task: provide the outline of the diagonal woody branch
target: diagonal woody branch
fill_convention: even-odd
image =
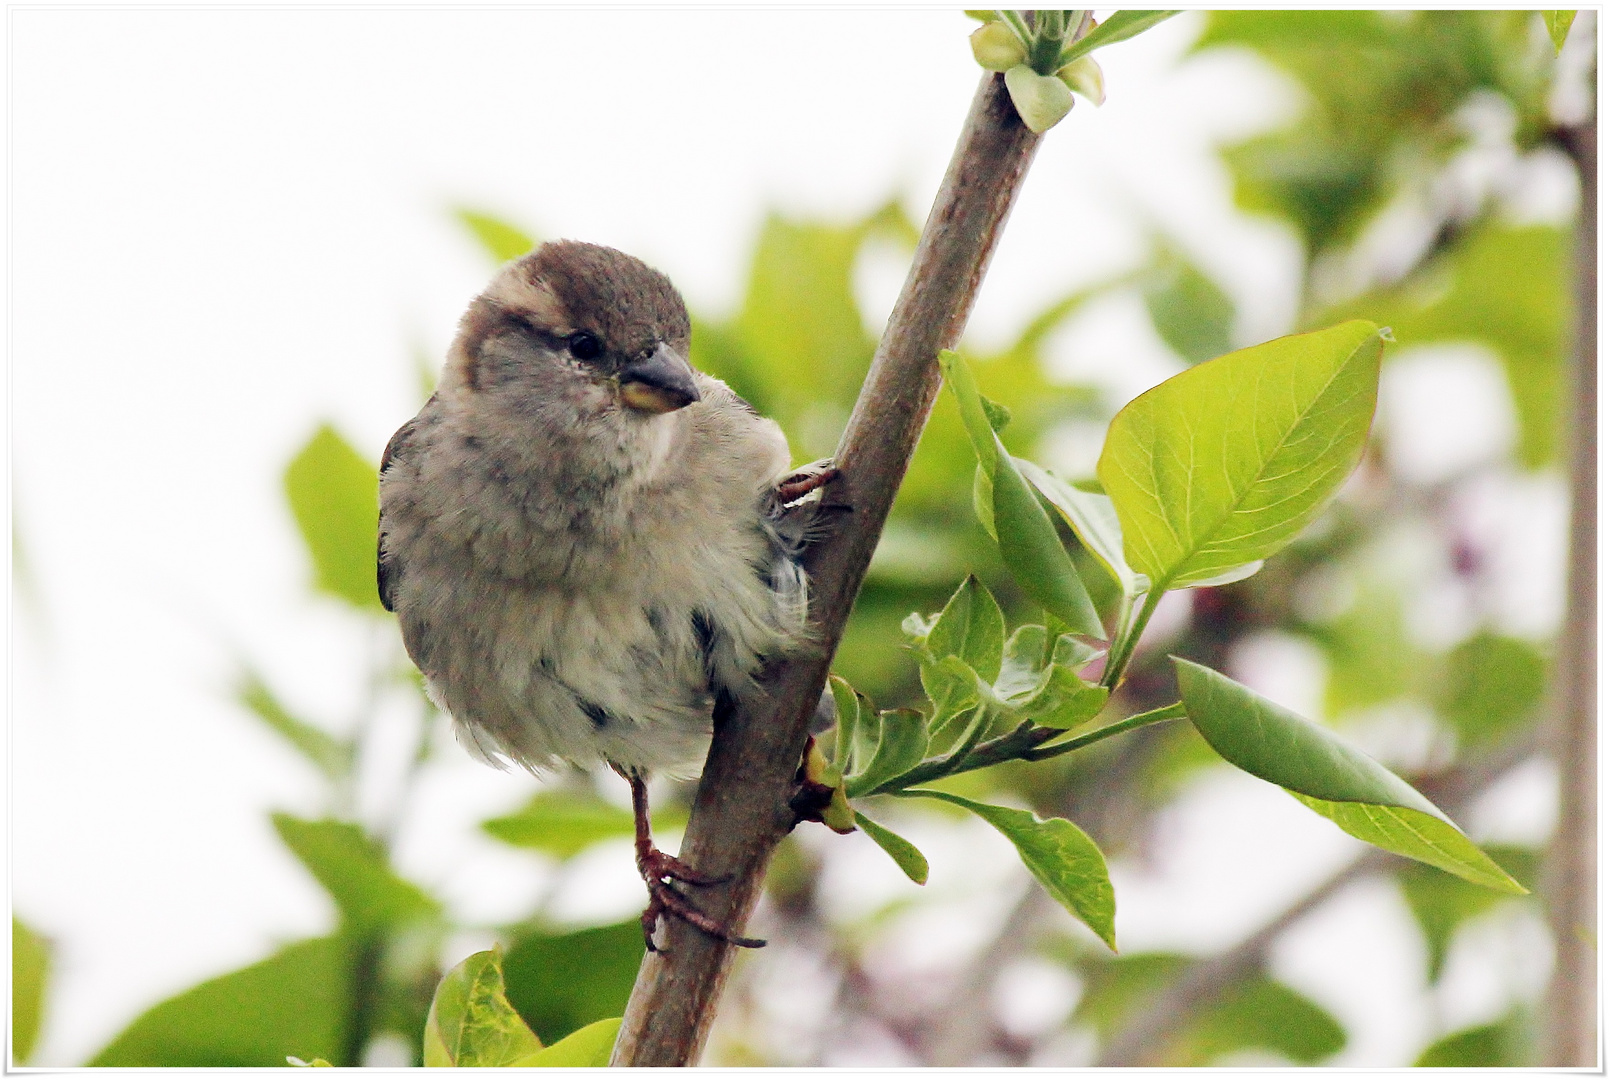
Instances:
[[[1040,141],[1019,119],[999,74],[984,75],[835,459],[842,475],[824,493],[827,502],[851,507],[833,535],[806,554],[813,586],[812,619],[819,650],[774,666],[765,676],[766,699],[754,708],[741,708],[718,725],[679,855],[701,871],[726,880],[698,891],[697,902],[707,913],[739,929],[749,920],[771,855],[797,819],[789,804],[812,712],[889,512],[941,385],[937,354],[957,344],[975,300],[987,265]],[[733,947],[674,919],[664,929],[664,951],[645,955],[615,1049],[612,1065],[667,1066],[697,1064],[733,958]]]

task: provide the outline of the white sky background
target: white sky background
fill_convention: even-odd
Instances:
[[[10,870],[14,909],[58,945],[40,1063],[78,1064],[157,999],[334,925],[329,904],[276,840],[265,811],[320,812],[311,771],[228,698],[235,657],[250,658],[298,711],[338,730],[357,705],[365,643],[351,616],[308,593],[308,568],[280,492],[281,470],[321,417],[332,418],[371,460],[418,405],[411,344],[438,356],[490,268],[446,212],[460,202],[499,212],[539,233],[618,245],[666,271],[700,312],[729,312],[739,300],[751,243],[766,209],[851,219],[899,192],[918,221],[926,212],[978,78],[959,11],[16,10],[10,13],[10,333],[12,501],[16,530],[37,581],[38,608],[12,593]],[[1144,259],[1151,225],[1166,228],[1238,300],[1244,343],[1288,330],[1297,246],[1281,228],[1235,215],[1211,145],[1275,125],[1295,104],[1283,82],[1246,59],[1224,54],[1176,63],[1200,24],[1193,13],[1101,54],[1110,100],[1099,112],[1083,102],[1047,137],[987,279],[970,333],[999,343],[1050,299]],[[1191,859],[1164,882],[1118,868],[1120,934],[1130,946],[1218,947],[1349,856],[1352,843],[1290,801],[1226,779],[1202,790],[1188,816]],[[397,857],[466,916],[491,921],[524,911],[544,882],[532,859],[477,838],[473,823],[522,802],[531,785],[447,751]],[[1289,978],[1336,1010],[1354,1031],[1346,1063],[1391,1064],[1414,1052],[1429,1032],[1414,976],[1419,948],[1386,896],[1357,900],[1363,930],[1334,918],[1358,963],[1356,979],[1316,977],[1293,944]],[[1134,301],[1106,304],[1062,340],[1058,369],[1111,387],[1116,404],[1178,369]],[[604,892],[612,919],[640,904],[624,848],[594,860],[601,885],[568,901],[579,920]],[[863,289],[879,328],[905,268],[868,265]]]

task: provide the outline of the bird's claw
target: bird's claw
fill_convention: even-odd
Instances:
[[[731,878],[701,874],[683,861],[658,849],[652,842],[647,802],[646,784],[641,772],[612,764],[617,772],[628,780],[632,790],[637,866],[650,894],[650,902],[640,918],[646,947],[649,952],[662,952],[654,943],[654,935],[662,914],[677,917],[712,937],[738,947],[758,948],[767,944],[762,940],[740,936],[718,921],[696,908],[671,882],[678,881],[697,886],[718,885]]]
[[[663,883],[667,880],[675,880],[698,886],[709,886],[728,881],[729,877],[714,877],[700,873],[681,860],[654,847],[650,847],[638,860],[638,868],[645,881],[652,885],[657,882]]]
[[[654,935],[661,915],[669,915],[679,918],[712,937],[737,947],[760,948],[766,945],[765,940],[740,936],[695,907],[666,880],[646,880],[650,894],[650,903],[641,916],[645,945],[649,952],[663,951],[654,943]]]

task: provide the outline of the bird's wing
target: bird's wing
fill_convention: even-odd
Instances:
[[[395,590],[402,571],[395,554],[387,552],[387,524],[383,507],[378,522],[377,539],[377,588],[382,604],[387,611],[395,611]],[[436,401],[434,393],[421,412],[404,424],[389,440],[381,459],[379,474],[383,481],[388,470],[394,466],[399,458],[408,455],[413,440],[422,425],[422,420]]]

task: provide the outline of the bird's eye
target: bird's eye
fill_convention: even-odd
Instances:
[[[582,361],[589,361],[597,358],[603,353],[604,349],[602,344],[596,336],[586,331],[579,331],[569,336],[568,342],[569,348],[573,356]]]

